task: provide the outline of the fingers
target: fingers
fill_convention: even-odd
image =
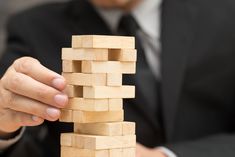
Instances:
[[[2,78],[2,80],[4,88],[19,95],[20,95],[31,98],[40,102],[54,106],[58,108],[63,108],[68,102],[68,97],[60,91],[54,88],[42,83],[37,81],[30,77],[24,74],[20,73],[14,71],[14,69],[10,69],[8,72],[8,77]]]
[[[36,126],[41,124],[45,119],[50,121],[54,121],[58,119],[60,115],[60,110],[57,108],[64,108],[68,103],[68,97],[62,92],[66,86],[65,79],[60,75],[50,70],[43,66],[35,59],[28,57],[24,57],[15,61],[11,67],[7,71],[0,81],[0,131],[11,132],[15,131],[22,126]]]
[[[65,87],[65,79],[60,75],[48,69],[42,65],[40,63],[38,60],[28,57],[24,57],[19,59],[14,62],[13,67],[14,68],[16,72],[22,73],[42,83],[55,88],[59,90],[63,90]]]
[[[11,111],[11,114],[10,115],[13,122],[15,122],[15,124],[21,127],[22,126],[34,126],[41,125],[44,121],[45,120],[39,117],[24,113],[15,111]]]
[[[9,105],[7,106],[12,110],[14,110],[20,112],[26,113],[32,115],[34,115],[41,118],[45,119],[49,121],[55,121],[59,119],[61,113],[59,109],[51,107],[38,101],[36,101],[32,99],[26,98],[26,97],[14,94],[12,94],[9,92],[11,98],[9,99],[11,100]]]
[[[8,114],[6,114],[3,116],[1,116],[1,131],[12,133],[10,132],[14,132],[20,128],[20,127],[25,126],[36,126],[41,125],[44,121],[44,119],[40,118],[39,117],[24,113],[7,109],[8,110],[4,112]],[[9,123],[10,122],[12,123]]]

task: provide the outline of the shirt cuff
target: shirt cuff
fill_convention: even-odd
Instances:
[[[20,140],[20,139],[23,135],[25,131],[25,129],[27,128],[23,127],[18,135],[17,135],[13,138],[6,140],[0,139],[0,152],[2,152],[6,149],[13,145]]]
[[[165,147],[156,147],[161,151],[168,157],[177,157],[177,155],[167,148]]]

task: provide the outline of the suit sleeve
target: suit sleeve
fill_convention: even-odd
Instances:
[[[167,145],[166,147],[173,151],[177,156],[178,157],[222,157],[220,156],[229,157],[234,157],[235,155],[235,135],[233,134],[220,134],[208,137],[192,141],[188,141],[180,143],[170,144],[172,145]]]
[[[25,129],[25,128],[24,126],[21,130],[20,128],[20,131],[17,131],[13,137],[6,139],[0,139],[0,152],[2,152],[9,147],[10,147],[16,143],[18,141],[19,141],[24,133]]]
[[[10,19],[7,26],[7,39],[5,49],[2,56],[0,60],[0,76],[2,77],[10,65],[17,59],[24,56],[30,56],[35,58],[36,57],[33,53],[28,35],[29,32],[26,31],[30,30],[30,28],[29,24],[24,20],[24,16],[20,15],[20,17],[18,17],[18,15]],[[45,157],[45,146],[46,146],[44,137],[49,135],[48,134],[46,130],[45,132],[47,126],[45,123],[44,125],[27,129],[26,130],[20,139],[14,144],[7,149],[3,151],[0,152],[0,157],[13,157],[17,156],[28,157],[32,157],[32,153],[35,157]],[[43,130],[41,129],[44,128]],[[43,133],[44,135],[41,134]]]
[[[7,38],[6,42],[5,49],[2,56],[1,55],[0,64],[0,76],[2,76],[10,65],[18,58],[25,56],[28,56],[35,57],[33,53],[32,49],[30,46],[30,40],[28,36],[29,32],[28,31],[30,26],[28,26],[23,17],[14,16],[8,21],[7,30]]]

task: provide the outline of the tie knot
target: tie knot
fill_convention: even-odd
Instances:
[[[139,26],[135,19],[132,15],[128,14],[127,15],[123,15],[120,20],[118,28],[118,34],[123,35],[137,36],[136,35],[140,27]]]

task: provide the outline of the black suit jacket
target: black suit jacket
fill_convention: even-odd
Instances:
[[[210,156],[219,157],[223,156],[230,157],[235,157],[235,43],[235,0],[164,0],[162,7],[162,21],[161,38],[162,46],[161,65],[162,76],[161,80],[162,120],[162,126],[163,134],[160,141],[158,136],[159,128],[156,122],[156,116],[148,107],[148,101],[145,96],[140,96],[139,101],[135,104],[125,105],[126,119],[137,122],[137,138],[139,142],[149,147],[155,147],[161,145],[166,146],[172,150],[180,157],[206,157]],[[112,34],[105,23],[99,16],[88,2],[84,0],[76,0],[71,2],[46,5],[29,10],[13,17],[10,21],[8,27],[8,38],[6,51],[0,63],[1,70],[1,75],[13,61],[18,58],[24,56],[31,56],[37,58],[44,65],[57,72],[61,72],[61,47],[70,47],[71,43],[71,36],[75,34]],[[60,132],[65,132],[72,131],[72,126],[64,123],[52,123],[48,122],[40,127],[28,128],[23,138],[16,144],[5,152],[4,156],[12,157],[14,156],[31,157],[32,155],[36,157],[59,157],[59,136]],[[136,84],[137,87],[142,85]]]

